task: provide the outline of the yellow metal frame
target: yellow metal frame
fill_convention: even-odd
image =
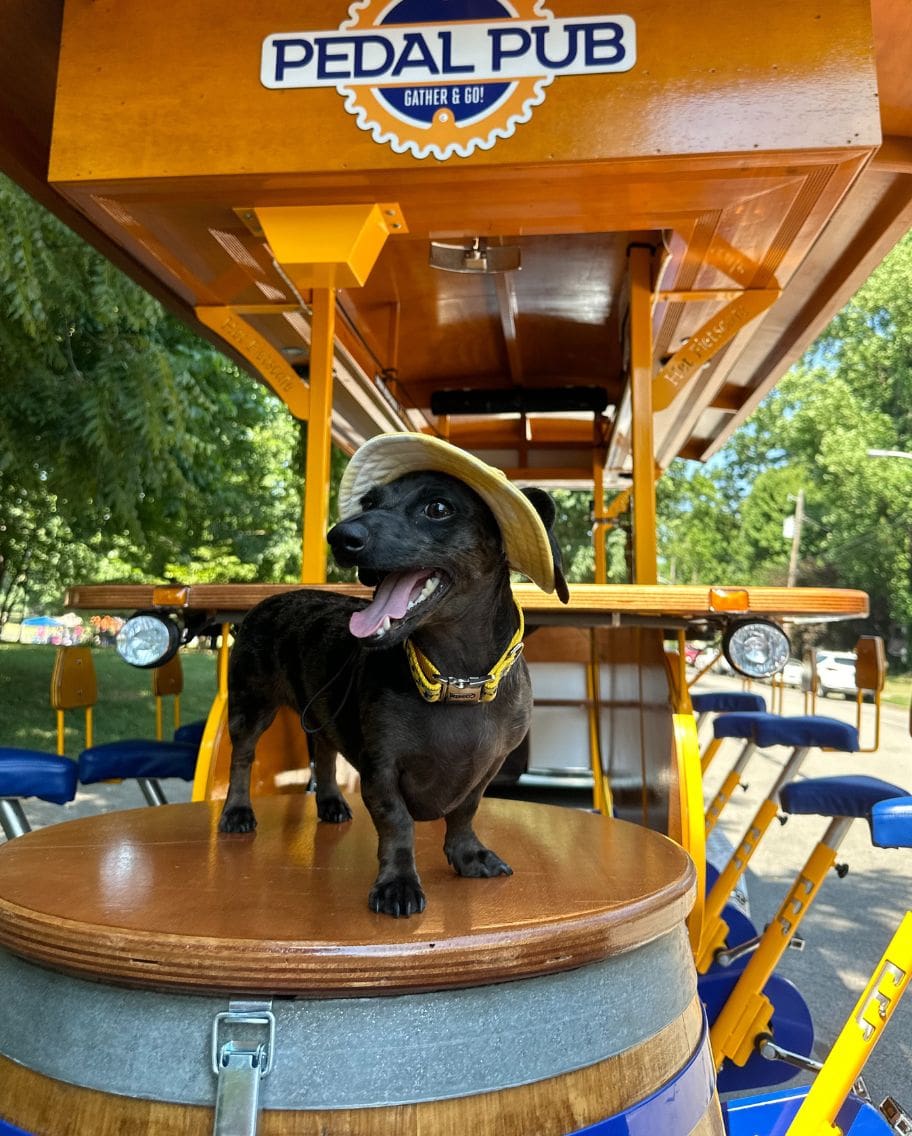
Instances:
[[[593,808],[604,816],[609,817],[613,816],[614,806],[610,777],[604,766],[601,745],[600,665],[598,656],[596,635],[594,629],[589,629],[590,659],[586,669],[587,715],[589,738],[590,759],[593,781]]]
[[[678,768],[682,845],[693,861],[697,876],[697,894],[687,922],[692,949],[696,952],[702,940],[706,886],[706,853],[702,817],[702,779],[700,771],[700,758],[695,719],[692,713],[674,713],[673,718],[674,744]]]
[[[227,721],[228,699],[228,668],[230,652],[229,640],[230,624],[222,624],[218,651],[216,668],[217,678],[217,689],[207,720],[199,748],[191,796],[192,801],[202,801],[208,799],[208,788],[218,740],[223,723]]]
[[[632,246],[629,251],[630,329],[630,372],[634,523],[633,539],[634,551],[634,582],[638,584],[657,584],[656,497],[655,485],[656,475],[654,460],[652,306],[651,277],[654,250],[645,246]]]
[[[713,737],[701,755],[701,771],[705,774],[720,750],[725,739]]]
[[[701,369],[749,323],[769,308],[781,294],[778,288],[771,289],[658,292],[656,300],[675,302],[687,301],[728,300],[724,307],[709,318],[665,364],[654,378],[652,398],[654,410],[659,411],[666,409],[697,372]]]
[[[720,818],[722,812],[729,801],[740,780],[740,770],[732,769],[727,775],[718,791],[706,811],[704,819],[706,836],[708,837],[714,829]]]
[[[763,989],[808,911],[836,858],[839,840],[834,840],[835,847],[831,847],[824,838],[815,847],[773,919],[766,928],[758,946],[716,1019],[711,1031],[711,1045],[717,1069],[721,1068],[723,1061],[728,1059],[742,1067],[754,1052],[756,1037],[770,1031],[773,1008]],[[850,822],[846,821],[841,832],[847,829]]]
[[[746,870],[756,849],[778,812],[778,806],[774,800],[767,798],[757,811],[738,847],[717,879],[707,898],[703,937],[696,960],[698,972],[705,973],[712,966],[717,951],[724,946],[729,929],[721,914],[730,896]]]
[[[912,912],[907,912],[813,1083],[785,1136],[841,1136],[841,1130],[835,1124],[836,1116],[893,1014],[912,977]]]
[[[277,396],[282,400],[294,417],[300,420],[307,420],[310,413],[310,391],[306,384],[278,351],[243,318],[244,309],[230,306],[199,306],[194,309],[196,317],[248,360]],[[294,305],[289,310],[298,311],[298,306]]]
[[[323,583],[326,579],[326,534],[329,505],[334,344],[336,305],[334,291],[327,289],[316,289],[313,295],[310,371],[311,411],[307,434],[302,540],[301,583]]]
[[[163,716],[164,718],[163,705],[164,695],[155,695],[155,702],[156,728],[156,740],[164,740]],[[173,730],[175,731],[179,728],[181,720],[180,705],[181,698],[180,694],[173,694]]]
[[[264,237],[275,259],[299,291],[358,287],[364,285],[390,232],[405,233],[408,228],[397,203],[367,203],[299,206],[258,206],[235,211],[254,233]]]

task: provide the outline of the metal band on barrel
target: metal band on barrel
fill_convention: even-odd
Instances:
[[[686,932],[681,927],[640,948],[572,971],[482,987],[373,998],[274,999],[275,1029],[274,1068],[263,1084],[262,1105],[268,1109],[316,1109],[377,1107],[467,1096],[540,1081],[604,1061],[648,1040],[686,1011],[697,991]],[[212,1105],[215,1088],[207,1049],[215,1015],[226,1009],[228,998],[134,990],[85,981],[37,966],[0,951],[0,1054],[48,1077],[104,1092],[171,1103]]]

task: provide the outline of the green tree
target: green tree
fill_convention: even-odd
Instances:
[[[732,578],[732,568],[745,584],[782,583],[786,580],[789,546],[781,536],[782,520],[793,512],[793,499],[800,487],[806,496],[797,583],[860,588],[869,594],[872,613],[863,631],[881,634],[898,652],[912,635],[912,522],[908,505],[912,488],[912,462],[870,459],[868,448],[912,450],[912,234],[902,240],[824,333],[713,460],[699,472],[689,463],[676,463],[661,481],[659,497],[661,549],[667,563],[673,558],[688,577],[708,583]],[[862,628],[838,623],[827,631],[828,643],[848,645]],[[712,514],[721,505],[722,529]]]
[[[297,575],[302,463],[297,426],[277,400],[176,319],[14,186],[0,178],[0,617],[17,602],[46,603],[74,578],[85,573],[101,579],[207,574],[219,560],[253,578],[293,578]]]

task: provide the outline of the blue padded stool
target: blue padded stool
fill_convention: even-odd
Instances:
[[[149,805],[158,805],[167,803],[159,782],[161,778],[177,778],[187,781],[193,781],[198,753],[198,745],[186,742],[170,742],[151,739],[127,739],[93,746],[83,750],[77,759],[79,783],[88,784],[102,781],[136,779]]]
[[[836,777],[796,783],[783,790],[783,804],[788,802],[795,806],[794,811],[831,815],[852,813],[869,820],[873,845],[885,848],[912,848],[912,798],[888,783],[869,777]],[[757,1133],[784,1133],[806,1098],[822,1081],[812,1085],[762,1097],[745,1097],[723,1106],[729,1136],[753,1136]],[[900,1130],[889,1123],[880,1111],[851,1094],[843,1101],[817,1099],[813,1114],[815,1124],[834,1122],[847,1136],[887,1136]],[[840,1036],[825,1064],[839,1069],[841,1083],[856,1082],[862,1071],[867,1050],[857,1047],[858,1003],[849,1020],[856,1023],[855,1029]],[[798,903],[807,892],[810,880],[802,875],[770,929],[776,928],[782,918],[791,918],[794,907],[790,902],[793,893],[798,892]],[[906,915],[899,930],[873,973],[881,975],[900,939],[912,915]],[[898,1000],[898,996],[889,1004],[881,1002],[879,1016],[885,1023]],[[813,863],[813,855],[804,871]]]
[[[797,716],[785,717],[769,713],[743,713],[735,715],[721,715],[713,725],[722,735],[743,737],[746,743],[741,756],[706,813],[706,832],[711,831],[755,749],[781,745],[791,747],[792,751],[769,793],[756,812],[738,846],[707,895],[704,919],[704,935],[697,963],[698,971],[703,974],[712,966],[717,953],[725,947],[729,929],[721,915],[733,889],[737,886],[763,836],[777,815],[781,792],[797,775],[811,748],[820,747],[853,753],[860,747],[857,728],[839,720],[822,716]]]
[[[173,740],[177,742],[194,745],[198,748],[201,743],[207,720],[203,719],[185,724],[179,727],[174,731]]]
[[[742,971],[726,1002],[712,1024],[712,1046],[716,1058],[728,1072],[727,1088],[738,1088],[739,1068],[756,1059],[757,1047],[764,1058],[773,1062],[795,1060],[789,1046],[783,1047],[774,1019],[775,1004],[764,992],[790,942],[815,899],[830,869],[834,866],[838,849],[854,820],[860,818],[871,821],[873,810],[883,802],[906,798],[906,790],[873,777],[849,775],[794,781],[782,787],[779,798],[782,809],[789,814],[819,815],[831,818],[829,826],[801,869],[776,914],[756,943],[756,952]],[[808,1051],[803,1049],[798,1057],[805,1059]],[[843,876],[846,872],[837,867],[837,872]]]
[[[77,783],[77,765],[67,758],[23,748],[0,747],[0,826],[9,840],[31,830],[20,803],[21,798],[36,798],[56,804],[64,804],[74,799]]]
[[[774,798],[781,787],[796,775],[810,748],[819,747],[854,753],[859,747],[857,727],[832,718],[814,715],[785,717],[769,713],[740,713],[721,714],[713,724],[715,738],[743,738],[745,744],[731,772],[707,812],[707,834],[713,828],[756,749],[781,745],[791,747],[793,752],[771,794]]]
[[[691,696],[692,707],[697,719],[698,734],[710,714],[766,712],[766,702],[762,695],[747,692],[708,692]],[[701,754],[701,770],[705,773],[722,744],[721,735],[716,735]]]
[[[692,695],[691,700],[694,713],[701,716],[707,713],[722,713],[743,711],[754,712],[765,712],[767,708],[765,699],[762,695],[749,692],[707,692]]]
[[[866,819],[871,824],[875,805],[907,796],[907,790],[877,778],[863,775],[844,775],[795,781],[784,787],[780,794],[780,803],[784,812],[791,814],[818,815],[851,820],[861,818]]]
[[[903,797],[880,801],[873,806],[871,816],[872,843],[881,848],[912,848],[912,795]]]

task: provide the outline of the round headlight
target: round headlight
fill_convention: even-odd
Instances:
[[[115,644],[117,652],[128,664],[141,668],[152,668],[162,665],[171,659],[178,649],[180,640],[180,630],[174,622],[155,612],[140,612],[128,619],[117,634]]]
[[[729,626],[723,637],[723,651],[726,658],[735,670],[750,678],[761,678],[768,677],[780,670],[790,657],[790,644],[787,636],[780,626],[770,621],[760,620],[744,620]]]

